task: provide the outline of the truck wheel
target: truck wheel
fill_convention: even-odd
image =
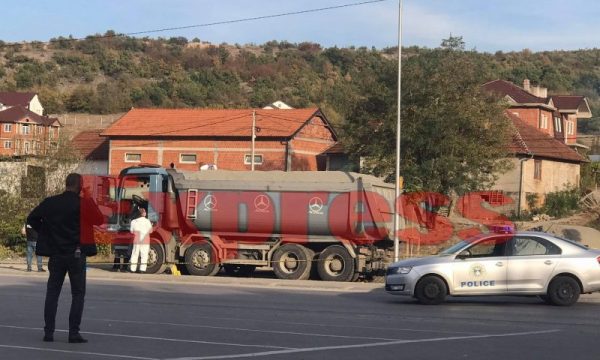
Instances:
[[[253,265],[248,265],[228,264],[224,264],[223,267],[227,275],[237,277],[247,277],[251,276],[254,272],[257,266]]]
[[[415,296],[419,301],[421,303],[427,305],[436,305],[441,303],[445,300],[447,293],[447,286],[443,280],[436,276],[426,276],[417,283],[415,290]]]
[[[327,281],[339,281],[344,282],[351,281],[355,273],[355,264],[354,260],[345,248],[339,245],[333,245],[328,247],[322,252],[320,253],[317,265],[318,267],[318,273],[321,279]]]
[[[163,246],[156,240],[152,239],[151,242],[149,251],[147,264],[146,273],[154,274],[155,273],[159,274],[164,272],[166,268],[165,261],[165,254]]]
[[[303,246],[296,244],[285,244],[278,248],[277,248],[273,254],[272,263],[273,270],[277,278],[281,279],[298,280],[305,280],[309,278],[312,265],[312,261],[311,260],[314,253]]]
[[[561,306],[569,306],[574,304],[578,301],[581,291],[579,284],[576,280],[569,276],[558,276],[550,282],[548,289],[548,294],[549,302],[554,305]]]
[[[185,253],[185,261],[187,270],[191,275],[204,276],[214,276],[220,269],[219,265],[215,263],[215,259],[213,256],[213,249],[209,243],[199,243],[191,246]]]

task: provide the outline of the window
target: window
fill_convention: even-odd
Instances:
[[[26,135],[30,134],[30,128],[29,124],[22,124],[21,127],[21,134]]]
[[[25,142],[24,145],[24,152],[25,154],[29,154],[30,146],[29,142]]]
[[[508,201],[504,196],[503,191],[489,191],[481,194],[482,199],[488,203],[493,206],[503,205]]]
[[[542,113],[540,120],[540,128],[543,129],[547,129],[548,125],[548,119],[547,115],[543,114]]]
[[[506,244],[510,238],[509,236],[494,236],[496,237],[487,238],[476,243],[470,247],[460,253],[467,256],[464,257],[473,258],[489,257],[500,256],[504,256],[505,252]]]
[[[263,155],[254,155],[254,163],[255,165],[259,165],[263,163]],[[244,158],[244,164],[247,165],[251,165],[252,159],[252,155],[250,154],[246,154]]]
[[[196,162],[196,154],[180,154],[180,158],[179,162],[182,163],[190,163],[195,164]]]
[[[569,119],[566,123],[567,130],[567,134],[570,135],[574,135],[574,122],[570,120]]]
[[[52,138],[54,137],[54,129],[53,127],[49,127],[49,137]]]
[[[554,121],[555,131],[558,132],[562,132],[562,123],[560,117],[554,117]]]
[[[126,153],[125,156],[125,162],[140,162],[141,160],[141,154],[139,153]]]
[[[12,147],[12,142],[10,141],[4,141],[4,149],[11,149]]]
[[[4,132],[12,132],[12,124],[4,124]]]
[[[543,179],[542,178],[542,160],[534,160],[534,179],[539,180]]]
[[[38,126],[38,135],[41,135],[43,132],[43,126]]]
[[[519,237],[515,237],[512,242],[511,251],[512,256],[523,256],[546,255],[556,255],[561,254],[561,249],[556,245],[544,239],[540,238]]]

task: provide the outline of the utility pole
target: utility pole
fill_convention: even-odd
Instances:
[[[398,69],[397,110],[397,122],[396,145],[396,150],[395,195],[394,218],[394,232],[393,236],[394,242],[394,261],[399,261],[399,239],[398,235],[400,228],[400,219],[398,211],[399,206],[401,206],[400,197],[401,193],[400,184],[401,180],[400,176],[401,132],[401,76],[402,54],[402,0],[399,0],[398,29]],[[408,242],[407,244],[406,243],[408,249]]]
[[[253,110],[252,119],[252,127],[251,154],[251,171],[255,171],[255,149],[256,129],[256,112],[257,111]]]

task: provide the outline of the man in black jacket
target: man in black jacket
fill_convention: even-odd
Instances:
[[[40,203],[28,216],[27,221],[38,233],[38,240],[36,251],[38,255],[49,256],[48,268],[50,273],[47,285],[44,313],[45,325],[44,329],[45,335],[43,341],[52,342],[53,338],[58,301],[66,273],[68,273],[71,285],[72,300],[69,317],[69,343],[84,343],[88,341],[79,334],[84,302],[86,283],[86,256],[96,255],[96,248],[93,237],[93,225],[101,224],[103,219],[101,214],[92,199],[86,196],[80,198],[79,194],[82,189],[82,176],[73,172],[66,177],[66,191],[61,194],[47,198]]]

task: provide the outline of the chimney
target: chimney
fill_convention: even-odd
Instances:
[[[547,89],[546,87],[541,87],[541,85],[538,89],[538,94],[537,96],[541,98],[547,98],[548,94]]]
[[[530,80],[526,78],[523,81],[523,89],[528,92],[530,92]]]

